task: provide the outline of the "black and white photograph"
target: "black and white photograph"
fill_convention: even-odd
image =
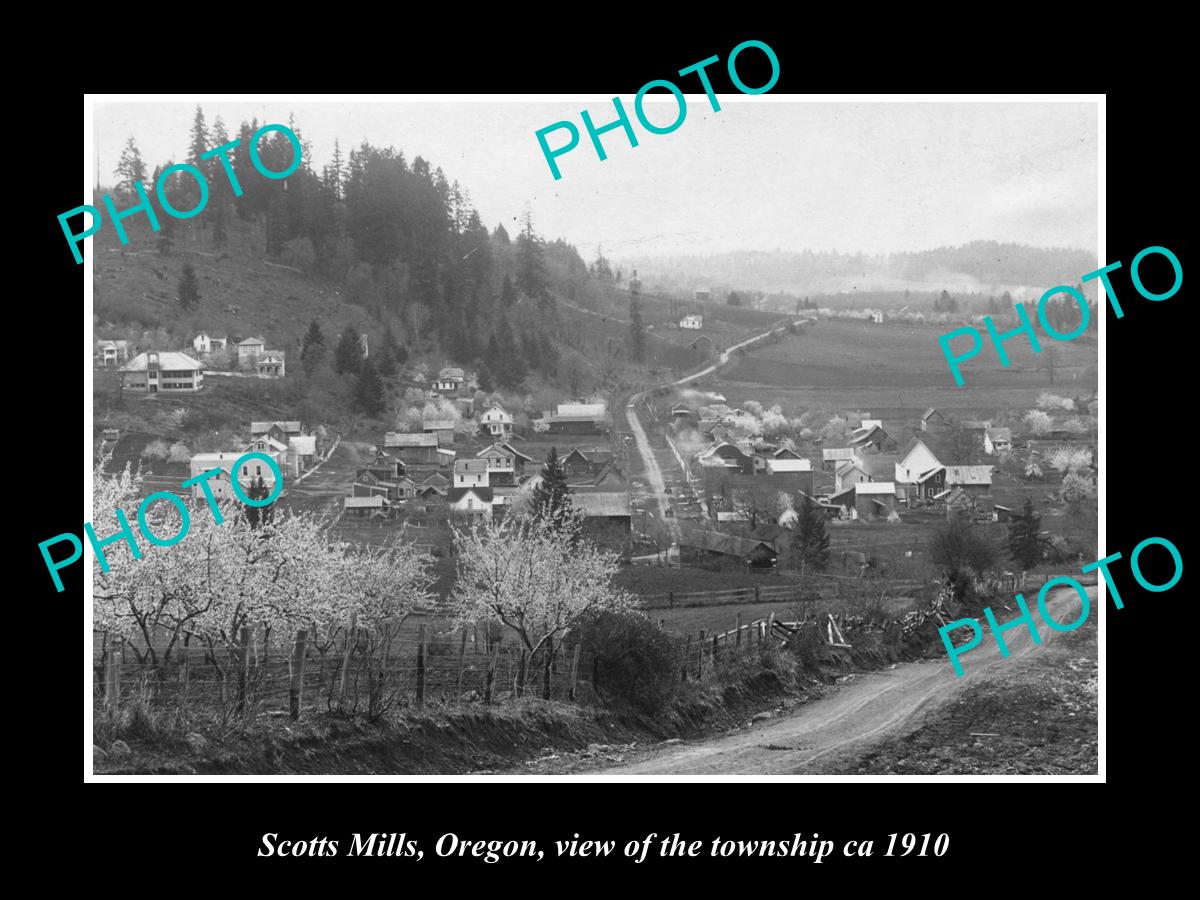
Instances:
[[[87,780],[439,775],[526,781],[720,780],[746,776],[946,781],[969,776],[1101,779],[1098,625],[1105,594],[1101,404],[1101,327],[1114,328],[1104,246],[1104,96],[804,96],[721,86],[712,94],[679,77],[680,94],[470,96],[87,96],[84,155],[92,192],[61,222],[64,257],[85,280],[91,351],[85,370],[88,525],[64,517],[60,535],[37,535],[50,592],[79,577],[91,611]],[[1151,246],[1119,273],[1125,306],[1168,295],[1176,257]]]

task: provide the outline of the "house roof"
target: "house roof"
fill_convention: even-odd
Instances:
[[[882,427],[876,425],[869,428],[863,428],[859,429],[852,434],[850,440],[851,444],[859,444],[874,440],[885,440],[889,437]]]
[[[882,495],[895,493],[895,483],[890,482],[860,482],[854,486],[857,493],[867,495]]]
[[[447,502],[452,503],[457,503],[469,494],[473,495],[484,502],[491,503],[493,498],[493,492],[491,487],[479,486],[473,486],[471,487],[461,487],[449,489],[446,493]]]
[[[936,415],[940,418],[944,418],[943,414],[939,412],[936,408],[930,407],[921,415],[920,419],[924,421]]]
[[[487,460],[483,459],[457,459],[454,463],[454,470],[455,474],[486,474],[488,470]]]
[[[855,458],[855,452],[854,448],[829,448],[830,449],[822,449],[823,461],[848,460]]]
[[[421,484],[428,486],[447,486],[451,481],[443,474],[439,472],[433,472],[422,480]]]
[[[946,472],[946,484],[951,485],[990,485],[992,481],[992,466],[986,465],[965,466],[961,465],[945,466]]]
[[[895,472],[895,465],[900,459],[899,454],[865,454],[858,460],[860,467],[874,480],[892,480]]]
[[[436,452],[439,456],[446,457],[453,459],[456,455],[456,451],[451,449],[439,447]]]
[[[869,474],[864,467],[860,466],[855,460],[848,460],[838,465],[835,471],[835,474],[839,475],[844,475],[853,470],[857,469],[861,471],[865,474]]]
[[[163,351],[157,352],[158,360],[158,369],[163,370],[203,370],[203,365],[185,353],[174,351]],[[120,371],[131,372],[148,370],[148,354],[155,351],[148,351],[137,355],[125,365],[121,367]]]
[[[499,403],[493,402],[483,414],[484,419],[494,418],[498,418],[502,421],[506,419],[511,421],[511,415]]]
[[[385,447],[411,448],[428,447],[438,448],[438,437],[436,433],[422,433],[388,432],[385,436]]]
[[[279,351],[271,351],[258,357],[256,364],[260,366],[284,361],[284,354]]]
[[[297,434],[301,431],[301,423],[298,421],[251,421],[250,431],[252,435],[257,435],[269,431],[273,425],[278,425],[286,433],[290,435]]]
[[[621,492],[594,492],[571,494],[571,501],[583,511],[585,517],[614,517],[631,516],[630,495],[626,490]]]
[[[261,338],[251,337],[239,342],[238,346],[261,345],[265,346],[265,341]]]
[[[366,497],[348,497],[344,498],[344,508],[348,509],[355,508],[382,508],[388,504],[387,498],[382,495],[377,494]]]
[[[745,557],[760,550],[764,550],[773,557],[777,554],[775,548],[767,541],[710,531],[696,531],[680,541],[681,546],[689,546],[710,551],[741,557]]]
[[[430,419],[422,421],[422,427],[424,431],[442,430],[454,430],[455,424],[453,419],[445,418],[447,419]]]
[[[463,369],[455,367],[445,367],[439,371],[439,380],[465,380],[465,374]]]
[[[289,443],[297,455],[315,455],[316,451],[316,435],[297,435],[290,438]]]
[[[996,427],[987,429],[987,434],[992,441],[1012,441],[1012,436],[1011,428],[1006,427]]]
[[[482,457],[494,452],[498,452],[531,462],[532,458],[518,451],[506,442],[496,442],[476,454],[477,457]]]
[[[856,486],[853,485],[840,492],[833,494],[830,498],[830,504],[838,506],[849,505],[854,499]]]
[[[804,458],[795,450],[788,447],[783,447],[774,452],[774,458],[779,459],[788,458],[799,459]]]
[[[810,460],[803,458],[790,459],[788,458],[773,458],[768,461],[768,470],[772,472],[804,472],[812,470],[812,465]]]
[[[605,403],[564,403],[557,405],[555,412],[557,417],[603,418],[605,414]]]
[[[278,451],[286,451],[288,445],[264,433],[254,437],[250,443],[265,442],[269,448]]]

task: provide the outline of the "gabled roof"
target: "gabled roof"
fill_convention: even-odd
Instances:
[[[439,447],[436,452],[439,456],[448,458],[452,460],[456,455],[456,451],[448,448],[443,448]]]
[[[555,418],[573,419],[578,418],[591,418],[596,419],[603,418],[606,411],[605,403],[564,403],[556,405]]]
[[[459,487],[449,489],[446,493],[447,502],[451,503],[455,503],[461,500],[469,494],[472,494],[482,501],[491,503],[493,498],[493,492],[491,487],[481,486],[473,486],[469,487]]]
[[[930,407],[921,415],[920,420],[925,421],[936,415],[938,418],[944,418],[944,415],[934,407]]]
[[[951,485],[990,485],[992,481],[992,465],[954,465],[946,467],[946,484]]]
[[[895,493],[895,483],[890,482],[860,482],[854,486],[857,493],[865,495],[883,495]]]
[[[438,380],[465,380],[465,374],[463,369],[455,367],[445,367],[439,371]]]
[[[812,471],[812,465],[811,461],[805,458],[773,458],[768,460],[767,465],[768,471],[776,473],[791,472],[803,472]]]
[[[290,435],[295,435],[300,433],[302,424],[298,421],[251,421],[250,433],[255,436],[262,433],[268,432],[272,426],[278,425],[282,431]]]
[[[443,474],[439,472],[433,472],[421,481],[422,486],[446,486],[450,484],[450,480]]]
[[[252,438],[250,444],[262,442],[266,444],[269,449],[276,451],[286,451],[288,445],[270,436],[269,434],[263,433]]]
[[[238,346],[261,345],[265,346],[265,341],[261,338],[251,337],[239,342]]]
[[[380,509],[389,504],[387,498],[380,494],[376,494],[366,497],[348,497],[344,498],[344,508],[348,509],[355,508],[375,508]]]
[[[494,452],[499,452],[511,456],[525,460],[527,462],[532,462],[532,458],[518,451],[506,442],[496,442],[485,448],[475,455],[479,458]]]
[[[621,492],[592,492],[572,494],[571,501],[583,511],[585,517],[614,517],[627,516],[631,515],[630,496],[626,490]]]
[[[881,426],[871,426],[873,427],[858,430],[853,433],[850,438],[850,443],[855,444],[860,444],[875,440],[884,440],[888,439],[888,435]]]
[[[900,462],[905,459],[916,449],[918,445],[924,446],[925,448],[934,459],[938,458],[935,450],[931,447],[929,442],[919,437],[913,437],[900,452]]]
[[[712,531],[697,531],[679,541],[682,546],[689,546],[710,551],[741,557],[745,557],[760,550],[764,550],[774,557],[777,552],[770,542]]]
[[[389,432],[385,434],[385,447],[405,448],[438,447],[438,437],[436,433],[423,433]]]
[[[839,460],[844,461],[853,459],[855,456],[855,452],[854,448],[830,448],[822,450],[823,461],[832,461]]]
[[[804,458],[795,450],[788,447],[783,447],[774,452],[774,458],[779,459],[787,458],[800,459]]]
[[[203,364],[184,353],[176,351],[163,351],[157,352],[159,369],[168,371],[179,370],[203,370]],[[148,370],[148,355],[157,351],[148,351],[137,355],[125,365],[121,367],[120,371],[127,372],[144,371]]]
[[[865,468],[860,465],[854,460],[848,460],[838,465],[835,471],[836,475],[842,476],[856,469],[863,472],[863,474],[868,474]]]
[[[993,442],[998,441],[1012,441],[1012,435],[1011,428],[1005,427],[995,427],[987,429],[987,433],[989,437]]]

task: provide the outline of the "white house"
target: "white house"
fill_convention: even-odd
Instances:
[[[285,376],[285,358],[283,353],[279,351],[268,351],[263,355],[258,356],[255,361],[255,365],[258,377],[263,378],[280,378]]]
[[[105,340],[97,343],[97,359],[101,365],[106,367],[119,366],[129,361],[130,345],[127,340]]]
[[[882,324],[884,321],[884,313],[880,310],[871,310],[869,313],[870,322],[877,324]]]
[[[221,468],[221,474],[207,480],[215,498],[235,497],[230,480],[233,466],[245,452],[218,452],[197,454],[190,459],[190,471],[192,478],[214,468]],[[265,485],[273,491],[275,482],[274,472],[264,460],[257,458],[245,460],[236,474],[244,493],[261,476]],[[192,497],[197,498],[204,498],[203,483],[192,484]],[[272,454],[283,471],[283,454]]]
[[[1002,427],[985,429],[983,445],[985,453],[989,455],[1005,454],[1012,450],[1012,436],[1010,428]]]
[[[940,468],[941,464],[935,455],[921,439],[915,437],[901,454],[901,459],[895,463],[895,482],[899,485],[903,486],[906,493],[910,492],[913,486],[917,485],[921,479],[933,470]]]
[[[465,384],[465,373],[463,369],[455,367],[444,367],[432,384],[432,388],[436,393],[456,394]]]
[[[684,316],[679,323],[680,329],[699,330],[703,328],[703,314],[690,314]]]
[[[252,367],[259,356],[263,354],[265,350],[265,343],[262,338],[251,337],[241,341],[238,345],[238,360],[239,366],[248,368]]]
[[[492,487],[482,486],[471,487],[451,488],[446,492],[446,499],[449,510],[452,515],[472,517],[481,516],[489,519],[492,513],[493,497]]]
[[[196,392],[203,386],[203,365],[185,353],[172,351],[148,351],[140,354],[119,370],[126,389],[151,393],[166,392]]]
[[[503,438],[511,435],[513,426],[512,416],[501,406],[497,403],[492,403],[488,410],[484,412],[480,418],[481,425],[491,436]]]
[[[225,349],[227,345],[227,338],[211,336],[205,333],[200,333],[193,340],[193,348],[198,354],[205,355],[210,355],[213,351]]]
[[[489,459],[458,459],[454,461],[453,478],[453,487],[457,488],[480,487],[489,487]]]

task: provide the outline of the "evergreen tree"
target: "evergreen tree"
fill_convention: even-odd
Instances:
[[[340,374],[348,373],[353,374],[358,373],[363,361],[362,348],[358,332],[352,327],[348,327],[341,335],[335,348],[333,364],[334,371]]]
[[[387,409],[387,400],[386,387],[373,362],[368,359],[361,362],[355,390],[355,399],[358,406],[365,414],[372,416],[379,416]]]
[[[726,304],[731,306],[738,307],[742,306],[742,297],[735,291],[731,291],[727,296]]]
[[[120,195],[131,202],[136,195],[136,184],[144,184],[146,176],[146,168],[134,139],[130,135],[120,157],[115,173],[117,179],[116,188]]]
[[[210,196],[209,205],[213,228],[213,243],[219,247],[227,242],[227,205],[232,196],[231,190],[222,170],[221,177],[211,177],[217,175],[217,168],[210,163],[209,176]],[[229,142],[229,136],[222,119],[219,115],[214,122],[212,133],[213,147],[219,147]],[[217,166],[221,165],[218,161]]]
[[[375,361],[375,367],[379,375],[386,379],[394,377],[397,370],[397,363],[392,346],[385,342],[376,357],[372,357]]]
[[[491,393],[495,388],[494,381],[490,371],[486,363],[482,361],[477,368],[476,379],[478,389],[486,393]]]
[[[506,273],[504,276],[501,295],[501,299],[502,305],[506,308],[511,307],[517,300],[516,294],[510,276]]]
[[[569,535],[577,540],[582,530],[582,511],[572,502],[567,484],[565,470],[553,446],[541,471],[541,480],[531,493],[528,507],[530,521],[539,527]]]
[[[211,168],[210,161],[204,160],[200,157],[211,148],[210,139],[201,107],[197,104],[192,126],[187,162],[201,171],[211,186],[212,179],[208,177]],[[176,208],[191,209],[200,203],[201,188],[194,178],[184,175],[180,179],[184,184],[183,192],[188,199],[186,206]],[[203,217],[198,217],[194,222],[202,232],[205,225]]]
[[[301,361],[306,373],[311,376],[325,357],[327,350],[324,336],[316,319],[314,319],[303,339],[301,353]]]
[[[645,329],[641,314],[638,294],[634,292],[631,296],[630,307],[630,328],[631,348],[633,360],[639,364],[644,361],[645,351]]]
[[[791,548],[797,562],[801,562],[804,568],[818,571],[826,569],[830,559],[830,541],[826,531],[824,511],[809,497],[805,495],[797,512],[798,517],[796,527],[791,538]]]
[[[1027,497],[1021,514],[1012,516],[1008,529],[1007,546],[1010,557],[1025,570],[1032,568],[1042,558],[1043,540],[1040,535],[1040,517],[1036,514],[1031,498]]]
[[[516,287],[527,296],[540,302],[538,306],[547,307],[549,299],[543,241],[533,230],[530,210],[526,209],[523,215],[521,232],[517,240]]]
[[[334,199],[339,201],[343,199],[343,184],[345,176],[343,161],[338,140],[336,138],[331,162],[326,169],[326,186],[331,192]]]
[[[191,263],[185,263],[177,286],[179,302],[185,311],[193,311],[198,308],[201,300],[197,275]]]
[[[497,224],[497,225],[493,233],[493,238],[496,242],[506,246],[511,244],[510,236],[502,224]]]
[[[485,361],[500,388],[515,388],[521,385],[527,374],[527,368],[517,346],[511,327],[506,319],[501,317],[489,342],[485,357]]]

